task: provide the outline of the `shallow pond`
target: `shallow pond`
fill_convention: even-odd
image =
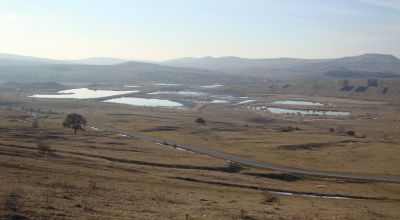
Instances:
[[[274,114],[285,114],[304,115],[310,115],[329,116],[347,116],[351,114],[349,112],[331,111],[312,110],[308,110],[288,109],[282,108],[268,107],[255,107],[252,109],[259,110],[268,111]]]
[[[245,101],[241,101],[236,104],[239,105],[255,102],[257,100],[243,100]]]
[[[173,94],[183,96],[207,96],[207,94],[202,92],[188,91],[159,91],[155,92],[148,93],[149,95],[153,95],[168,94]]]
[[[120,97],[122,98],[117,98],[104,101],[105,102],[122,104],[126,104],[130,105],[148,107],[183,107],[183,104],[176,102],[168,100],[158,99],[135,98],[129,97]]]
[[[219,104],[230,103],[228,101],[224,100],[214,100],[209,103],[215,104]]]
[[[155,83],[152,85],[161,86],[181,86],[182,84],[168,83]]]
[[[274,101],[270,104],[275,104],[292,105],[300,105],[317,106],[323,106],[323,104],[316,102],[305,101],[293,100],[276,100],[278,101]]]
[[[199,86],[202,88],[215,88],[223,86],[224,85],[218,84],[215,84],[211,85]]]
[[[139,92],[137,91],[124,91],[104,90],[93,90],[86,88],[80,88],[78,89],[74,89],[59,91],[58,94],[44,95],[39,94],[35,94],[28,97],[39,98],[55,98],[55,99],[60,98],[67,99],[65,98],[76,99],[85,99],[100,98],[112,96],[125,94]]]

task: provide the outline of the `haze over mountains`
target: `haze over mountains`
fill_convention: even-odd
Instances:
[[[366,54],[358,56],[329,59],[307,59],[285,58],[261,59],[250,59],[235,57],[224,57],[216,58],[212,57],[194,58],[189,57],[185,58],[170,60],[162,63],[165,65],[213,70],[229,73],[235,73],[269,76],[274,73],[289,76],[309,74],[314,76],[319,73],[323,74],[332,72],[333,71],[364,71],[368,76],[372,72],[378,74],[374,77],[380,77],[378,73],[382,73],[382,76],[395,75],[400,73],[400,60],[394,56],[381,54]],[[332,77],[337,75],[331,74]]]
[[[394,56],[381,54],[366,54],[358,56],[329,59],[306,59],[286,58],[264,59],[251,59],[235,57],[224,57],[182,58],[155,63],[143,61],[139,62],[115,58],[99,57],[80,60],[57,60],[9,54],[0,54],[0,81],[46,81],[69,82],[95,82],[99,83],[108,82],[169,82],[192,83],[239,83],[256,82],[261,80],[280,79],[349,78],[365,78],[372,77],[381,78],[396,77],[400,76],[400,60]]]
[[[12,54],[0,53],[0,65],[35,65],[58,64],[76,64],[99,65],[113,65],[121,63],[133,61],[133,60],[124,59],[108,57],[92,57],[84,59],[76,60],[59,60],[43,58],[34,57],[30,56],[18,55]]]

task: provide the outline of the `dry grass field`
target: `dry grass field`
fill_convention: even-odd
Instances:
[[[226,161],[100,130],[88,127],[74,135],[72,130],[60,126],[67,113],[76,112],[85,116],[89,123],[105,125],[128,131],[133,131],[182,143],[192,144],[275,164],[318,170],[368,174],[399,175],[399,124],[399,103],[323,98],[314,98],[314,101],[334,103],[335,109],[352,112],[351,116],[334,118],[304,117],[284,115],[276,116],[269,113],[252,111],[245,106],[211,105],[185,110],[135,107],[91,101],[57,100],[45,100],[25,98],[25,94],[18,96],[3,93],[3,97],[18,99],[21,103],[8,107],[5,103],[0,110],[0,204],[0,215],[5,219],[400,219],[400,184],[296,175],[274,171],[230,164]],[[31,118],[38,112],[46,113],[47,117],[40,119],[38,128],[32,128]],[[261,104],[277,99],[301,97],[272,96],[257,102]],[[193,121],[201,115],[207,123],[201,126]],[[341,130],[347,131],[352,130],[358,135],[342,135]],[[299,128],[290,132],[283,131],[289,126]],[[240,166],[240,169],[231,169],[232,166]]]

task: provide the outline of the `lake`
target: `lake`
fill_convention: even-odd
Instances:
[[[81,88],[77,89],[72,89],[60,91],[59,90],[58,94],[45,94],[47,95],[39,94],[35,94],[28,97],[37,98],[49,98],[56,99],[60,98],[65,99],[87,99],[100,98],[113,96],[139,92],[139,91],[126,91],[104,90],[93,90],[86,88]]]
[[[158,99],[135,98],[130,97],[123,97],[119,98],[116,98],[104,101],[105,102],[123,104],[138,106],[149,107],[183,107],[183,104],[176,102],[168,100]]]
[[[268,111],[274,114],[286,114],[303,115],[301,116],[308,115],[328,116],[347,116],[351,114],[349,112],[333,111],[312,110],[308,110],[290,109],[282,108],[270,107],[266,107],[262,106],[264,107],[253,107],[254,110]]]
[[[155,92],[148,93],[149,95],[153,95],[168,94],[173,94],[183,96],[207,96],[207,93],[192,91],[159,91]]]
[[[211,85],[199,86],[202,88],[215,88],[223,86],[224,85],[218,84],[215,84]]]
[[[270,104],[274,104],[291,105],[299,105],[316,106],[323,106],[323,104],[316,102],[305,101],[293,100],[276,100],[278,101],[274,101]]]
[[[331,116],[346,116],[351,114],[349,112],[331,111],[309,110],[306,110],[290,109],[281,108],[267,107],[267,110],[272,113],[275,114],[287,114],[306,115],[312,115]]]

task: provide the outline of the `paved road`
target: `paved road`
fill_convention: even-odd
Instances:
[[[184,149],[190,151],[210,156],[218,158],[236,163],[255,167],[260,168],[265,168],[275,170],[284,171],[292,173],[316,176],[338,178],[343,178],[363,180],[389,182],[396,183],[400,183],[400,176],[386,176],[355,174],[336,172],[330,172],[302,169],[291,167],[274,165],[269,163],[257,161],[225,153],[220,152],[206,148],[187,144],[183,144],[154,137],[149,136],[136,132],[129,132],[113,128],[95,124],[91,124],[90,126],[106,130],[106,131],[118,134],[122,134],[131,137],[133,137],[157,143],[164,144]]]

